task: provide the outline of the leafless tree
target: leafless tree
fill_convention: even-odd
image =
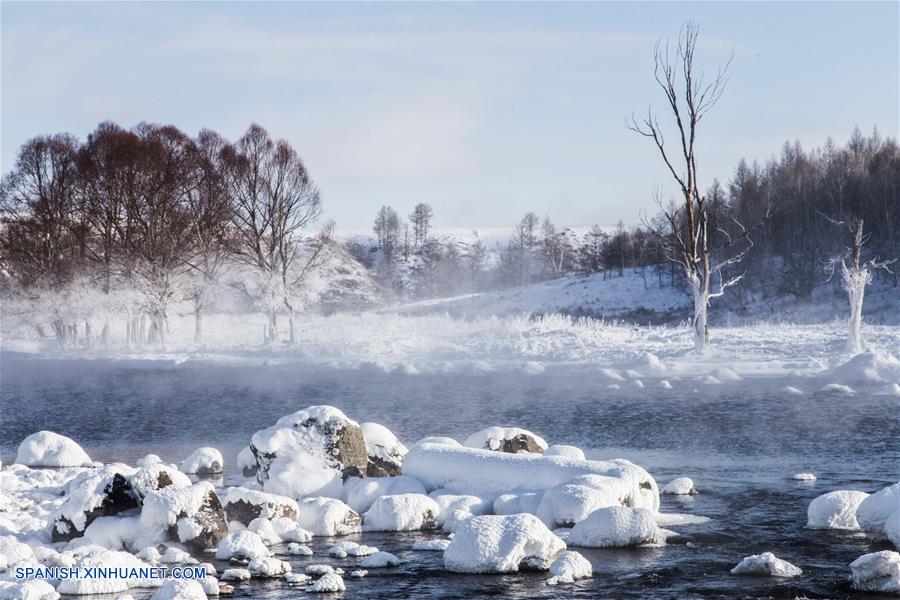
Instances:
[[[433,211],[431,206],[425,203],[417,203],[409,217],[409,219],[413,226],[413,238],[415,247],[419,247],[427,240],[431,224],[431,220],[433,216]]]

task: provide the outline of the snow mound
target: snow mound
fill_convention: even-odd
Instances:
[[[864,499],[860,504],[856,512],[856,516],[859,526],[869,536],[875,539],[886,539],[885,526],[889,516],[900,506],[900,481],[879,491]]]
[[[19,541],[13,536],[0,536],[0,572],[4,571],[11,565],[17,562],[24,560],[34,559],[34,553],[31,547],[26,544]]]
[[[575,524],[566,540],[570,545],[585,547],[620,547],[664,544],[666,536],[665,532],[658,527],[653,513],[646,509],[617,506],[612,506],[595,510],[585,519]]]
[[[395,495],[383,496],[377,499],[363,517],[364,529],[368,531],[409,531],[434,528],[440,511],[438,504],[431,498],[423,494],[401,494]]]
[[[460,523],[453,538],[444,553],[445,566],[449,571],[474,573],[505,572],[515,572],[522,568],[545,570],[565,548],[565,543],[548,529],[536,516],[526,514],[504,516],[494,515],[477,516]]]
[[[545,450],[544,455],[547,456],[560,456],[577,459],[578,460],[585,460],[585,454],[581,449],[570,445],[551,445]]]
[[[514,489],[523,492],[542,490],[568,483],[581,475],[601,475],[620,479],[625,490],[624,500],[631,506],[647,508],[655,512],[659,507],[659,496],[655,480],[643,469],[627,460],[599,461],[585,461],[557,456],[545,456],[528,453],[512,454],[469,448],[430,444],[422,444],[411,449],[404,462],[403,473],[418,479],[430,490],[442,488],[482,496],[507,493]]]
[[[312,593],[336,593],[345,591],[346,587],[342,577],[338,573],[331,572],[324,575],[307,587],[305,591]]]
[[[663,487],[661,491],[662,494],[675,495],[689,495],[696,494],[697,492],[691,479],[687,477],[680,477],[673,480]]]
[[[153,595],[150,600],[206,600],[208,597],[199,581],[187,579],[171,579],[161,586]]]
[[[860,530],[856,515],[859,505],[870,495],[859,491],[839,490],[820,495],[811,501],[807,511],[807,528],[818,529]]]
[[[302,528],[295,520],[284,517],[280,517],[271,520],[260,517],[258,517],[248,525],[247,530],[258,534],[266,545],[272,545],[289,542],[293,543],[304,542],[309,542],[312,538],[312,534]]]
[[[853,357],[831,370],[828,374],[836,380],[851,383],[877,383],[887,381],[900,381],[900,360],[888,354],[873,350],[869,350]]]
[[[241,531],[229,533],[219,544],[215,555],[217,559],[226,560],[236,559],[249,561],[259,557],[266,557],[272,554],[260,536],[254,532],[247,530]]]
[[[895,593],[900,592],[900,553],[886,550],[867,554],[859,557],[850,564],[853,588],[863,591],[872,592]]]
[[[854,395],[855,391],[849,386],[837,383],[832,383],[824,385],[820,388],[820,391],[825,392],[835,392],[840,393],[846,395]]]
[[[65,436],[48,431],[40,431],[25,438],[19,445],[15,462],[29,467],[85,467],[93,465],[91,459],[75,441]]]
[[[400,564],[399,558],[389,552],[379,551],[366,557],[360,562],[360,566],[366,569],[375,568],[379,568],[394,567]]]
[[[804,473],[797,473],[791,476],[791,480],[802,481],[816,481],[817,479],[816,474],[810,473],[802,472]]]
[[[317,497],[304,499],[298,503],[298,512],[297,521],[303,529],[310,531],[314,536],[336,536],[347,535],[361,531],[362,520],[359,514],[354,511],[342,501],[332,498]]]
[[[515,427],[504,427],[493,426],[470,435],[462,445],[466,447],[484,449],[509,453],[519,453],[523,452],[534,453],[542,453],[547,449],[548,445],[545,440],[530,431]]]
[[[592,565],[584,556],[577,552],[573,551],[564,551],[550,566],[550,573],[552,576],[547,582],[548,585],[556,585],[566,583],[574,583],[575,580],[588,578],[592,577],[593,571]]]
[[[384,496],[410,493],[425,494],[426,490],[422,483],[415,479],[404,475],[399,475],[394,477],[349,478],[344,482],[345,502],[355,511],[361,514],[367,512],[377,498]]]
[[[408,450],[390,430],[384,426],[377,423],[366,422],[359,425],[363,436],[369,461],[366,474],[373,477],[394,476],[400,473],[403,459]]]
[[[221,474],[223,471],[224,460],[220,451],[211,447],[201,447],[192,452],[181,464],[179,468],[183,473],[194,474]]]
[[[760,575],[764,576],[788,578],[798,576],[802,574],[802,570],[794,565],[788,562],[778,558],[772,552],[767,552],[757,555],[753,555],[746,557],[730,571],[734,575]]]
[[[236,465],[244,477],[255,477],[258,470],[258,466],[254,455],[250,446],[245,446],[239,453],[236,460]]]

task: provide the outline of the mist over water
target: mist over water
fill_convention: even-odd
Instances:
[[[849,597],[848,564],[861,554],[881,549],[859,533],[805,530],[806,508],[813,497],[840,488],[872,492],[900,479],[900,432],[896,398],[862,392],[855,396],[818,392],[795,396],[782,391],[786,383],[810,390],[809,380],[759,377],[709,387],[690,379],[673,380],[674,390],[659,389],[652,378],[645,378],[646,388],[609,389],[588,365],[557,366],[534,376],[511,370],[419,374],[387,373],[377,368],[341,369],[306,364],[258,365],[136,360],[41,359],[4,351],[0,365],[3,392],[0,455],[5,463],[14,459],[16,445],[27,435],[43,428],[76,439],[95,460],[131,462],[151,452],[177,464],[198,446],[213,445],[225,454],[226,479],[235,475],[235,457],[255,431],[273,424],[279,417],[312,404],[333,404],[355,420],[382,422],[408,445],[427,435],[447,435],[460,440],[489,425],[514,425],[530,429],[550,442],[578,445],[592,458],[627,458],[647,468],[661,485],[678,476],[692,477],[701,494],[689,498],[663,496],[661,511],[707,516],[714,520],[704,524],[672,527],[683,535],[662,549],[577,549],[593,562],[596,577],[559,590],[547,586],[545,574],[471,577],[444,572],[441,553],[409,552],[412,543],[440,533],[370,534],[352,537],[398,555],[404,561],[399,569],[372,570],[365,580],[349,586],[345,597],[476,597],[502,593],[520,597]],[[736,577],[727,573],[742,557],[769,550],[803,568],[804,575],[794,580]],[[280,598],[288,593],[283,585],[255,582],[237,589],[236,597]],[[347,567],[353,563],[324,558],[330,539],[316,538],[312,560]],[[790,476],[800,471],[816,473],[816,482],[791,481]],[[290,557],[296,569],[310,560]]]

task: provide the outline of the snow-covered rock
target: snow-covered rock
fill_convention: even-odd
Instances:
[[[379,497],[363,516],[364,530],[369,531],[409,531],[436,528],[440,507],[432,498],[423,494],[399,494]]]
[[[266,491],[298,499],[308,496],[342,497],[342,478],[353,475],[360,476],[365,475],[369,460],[364,439],[359,425],[336,408],[329,406],[311,406],[279,419],[274,426],[257,432],[253,435],[250,446],[258,464],[257,479]]]
[[[149,493],[169,486],[180,487],[186,487],[191,485],[190,478],[179,470],[173,465],[165,464],[160,460],[149,462],[145,461],[128,479],[135,493],[141,501]]]
[[[35,558],[34,552],[30,546],[20,541],[15,536],[0,536],[0,572],[4,571],[11,565],[17,562],[25,560],[31,560]]]
[[[875,539],[886,539],[885,526],[889,516],[900,506],[900,481],[879,491],[865,498],[859,505],[856,512],[856,518],[861,529],[869,536]]]
[[[452,438],[444,436],[428,436],[419,440],[412,445],[409,449],[424,444],[432,444],[447,445],[455,447],[463,446],[458,441]]]
[[[195,580],[187,579],[170,579],[157,590],[153,595],[150,600],[206,600],[207,596],[200,582]]]
[[[661,544],[665,542],[666,533],[658,527],[653,513],[646,509],[620,506],[612,506],[596,510],[587,517],[574,525],[567,539],[569,545],[585,547],[620,547]]]
[[[286,496],[277,495],[241,487],[234,487],[228,489],[224,496],[224,508],[229,521],[237,521],[246,525],[257,518],[272,519],[283,517],[294,519],[298,514],[297,502]]]
[[[590,476],[595,480],[592,485],[569,483],[554,487],[545,491],[537,508],[536,515],[551,528],[564,527],[570,527],[586,518],[597,509],[606,507],[622,505],[622,499],[626,496],[627,492],[619,479],[610,477],[598,476]]]
[[[440,511],[437,517],[437,523],[450,532],[455,529],[456,522],[475,516],[489,513],[492,509],[492,503],[487,499],[478,496],[454,494],[441,490],[435,490],[429,495],[439,506]]]
[[[821,495],[812,500],[807,510],[807,528],[820,529],[860,530],[856,515],[859,505],[870,495],[860,491],[838,490]]]
[[[279,517],[271,520],[258,517],[247,526],[247,530],[256,533],[268,545],[272,545],[289,542],[294,543],[307,542],[312,539],[312,534],[302,528],[295,520],[284,517]]]
[[[50,519],[50,532],[52,541],[66,541],[82,535],[87,526],[98,517],[115,515],[127,510],[137,508],[139,504],[138,497],[127,477],[132,471],[129,467],[116,465],[86,471],[78,475],[66,484],[66,497],[62,504],[55,510]]]
[[[224,570],[220,579],[223,581],[247,581],[251,579],[251,573],[248,569],[242,568],[233,568]]]
[[[549,446],[544,452],[544,456],[561,456],[581,460],[585,460],[585,454],[581,449],[574,446],[558,444]]]
[[[380,550],[374,547],[350,541],[342,541],[328,548],[328,555],[337,558],[346,558],[347,556],[362,557],[371,555],[376,553]]]
[[[399,475],[391,477],[358,478],[354,477],[348,478],[344,483],[345,502],[356,512],[362,514],[368,511],[377,498],[382,496],[411,493],[425,494],[426,490],[422,483],[415,479],[404,475]]]
[[[542,438],[527,430],[515,427],[503,427],[493,426],[474,433],[466,439],[462,446],[509,453],[543,453],[549,445]]]
[[[584,556],[577,552],[573,551],[564,551],[550,566],[549,572],[552,576],[547,582],[548,585],[555,585],[567,583],[574,583],[575,580],[592,577],[593,571],[592,565]]]
[[[817,479],[816,475],[812,473],[803,472],[801,473],[797,473],[792,475],[791,479],[798,481],[816,481]]]
[[[900,593],[900,553],[892,551],[885,550],[860,556],[850,564],[853,588],[863,591],[889,593]]]
[[[585,461],[559,456],[546,456],[529,453],[514,454],[460,447],[424,443],[411,448],[404,461],[403,473],[419,480],[430,490],[441,488],[482,496],[508,493],[513,490],[523,492],[544,490],[567,483],[582,475],[600,475],[620,479],[624,491],[623,502],[633,507],[642,507],[656,512],[659,507],[659,495],[655,480],[642,468],[626,460],[598,461]]]
[[[92,461],[85,451],[73,440],[65,436],[49,431],[40,431],[26,437],[19,445],[15,462],[29,467],[87,467],[92,465]]]
[[[795,577],[802,574],[802,570],[796,566],[788,562],[778,558],[772,552],[765,552],[761,554],[748,556],[741,560],[730,572],[735,575],[757,575],[786,578]]]
[[[132,578],[128,579],[122,578],[73,578],[61,580],[57,587],[57,592],[64,595],[78,595],[111,594],[124,592],[132,588],[153,587],[160,585],[160,580]],[[128,552],[110,550],[94,545],[79,548],[72,553],[75,559],[65,566],[82,569],[96,567],[120,568],[129,569],[133,568],[140,569],[150,566]]]
[[[368,458],[367,475],[373,477],[396,476],[400,474],[404,456],[406,455],[407,449],[389,429],[377,423],[365,422],[359,425],[364,439]]]
[[[400,561],[398,557],[391,553],[383,551],[379,551],[366,557],[360,562],[360,566],[366,569],[377,568],[395,567],[399,565]]]
[[[354,511],[344,503],[339,500],[332,498],[317,497],[319,498],[307,498],[298,502],[298,510],[297,521],[303,529],[310,531],[314,536],[336,536],[347,535],[361,531],[362,520],[359,514]]]
[[[208,482],[202,482],[188,487],[176,487],[170,486],[147,495],[144,499],[140,518],[141,528],[148,534],[182,543],[198,551],[202,551],[208,548],[216,548],[228,532],[228,528],[223,508],[212,484]]]
[[[298,556],[309,556],[313,555],[313,550],[307,546],[297,543],[288,543],[288,554]]]
[[[254,558],[250,561],[247,568],[253,576],[267,578],[277,578],[291,572],[292,568],[289,563],[271,556],[262,556]]]
[[[544,492],[525,492],[518,494],[502,494],[495,499],[493,505],[493,510],[494,514],[501,515],[516,514],[523,513],[536,514]]]
[[[696,494],[697,492],[691,479],[687,477],[680,477],[673,480],[663,487],[660,493],[674,495],[689,495]]]
[[[324,575],[307,587],[305,591],[312,593],[336,593],[343,592],[347,589],[341,576],[337,573],[331,572]]]
[[[4,581],[0,580],[0,600],[57,600],[60,596],[51,584],[43,580],[33,580],[13,581]]]
[[[459,524],[451,542],[444,553],[445,566],[449,571],[478,573],[501,572],[515,572],[522,568],[545,570],[565,548],[565,543],[548,529],[537,517],[527,514],[512,515],[486,515],[473,517]]]
[[[209,447],[201,447],[192,452],[181,464],[179,468],[183,473],[194,474],[222,474],[224,462],[221,452],[215,448]]]
[[[250,561],[256,558],[270,556],[271,552],[262,539],[257,533],[247,530],[230,533],[223,538],[219,544],[216,551],[216,558],[222,560],[229,560],[234,559]]]
[[[244,477],[255,477],[258,471],[258,467],[256,459],[250,446],[245,446],[238,454],[236,462],[236,466]]]
[[[893,511],[886,521],[884,530],[887,537],[894,545],[896,548],[900,549],[900,506],[897,509]]]

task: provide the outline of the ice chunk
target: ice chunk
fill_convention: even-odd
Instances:
[[[685,477],[680,477],[673,480],[663,487],[660,493],[674,495],[689,495],[697,493],[694,487],[692,479]]]
[[[440,508],[434,500],[423,494],[401,494],[395,495],[383,496],[377,499],[363,517],[364,529],[368,531],[409,531],[433,528],[437,526],[437,517],[440,512]]]
[[[570,545],[586,547],[619,547],[661,544],[665,542],[665,532],[658,527],[653,513],[645,509],[620,506],[612,506],[595,510],[585,519],[575,524],[566,540]]]
[[[585,455],[583,451],[575,446],[557,444],[559,445],[552,445],[547,448],[544,453],[545,456],[561,456],[581,460],[585,460]]]
[[[339,500],[332,498],[306,498],[298,503],[298,513],[297,520],[301,527],[318,536],[339,536],[359,532],[361,528],[362,520],[359,515],[348,506]]]
[[[886,539],[885,526],[888,518],[900,505],[900,481],[875,493],[864,499],[857,508],[856,517],[859,525],[867,535],[875,539]]]
[[[25,438],[19,445],[15,462],[29,467],[84,467],[93,465],[91,459],[75,441],[65,436],[48,431],[40,431]]]
[[[527,430],[515,427],[500,427],[494,426],[482,430],[473,434],[467,438],[463,445],[467,447],[511,453],[543,453],[549,445],[542,438]]]
[[[900,592],[900,553],[887,550],[862,555],[850,564],[852,576],[852,587],[858,590],[870,592],[895,593]]]
[[[761,554],[748,556],[742,559],[738,565],[731,569],[731,573],[737,575],[757,575],[786,578],[795,577],[802,574],[802,570],[796,566],[788,562],[778,558],[772,552],[765,552]]]
[[[591,563],[583,556],[579,553],[574,551],[564,551],[550,566],[550,573],[552,576],[547,582],[548,585],[556,585],[564,583],[573,583],[576,579],[592,578],[593,570]]]
[[[202,447],[197,449],[186,458],[181,464],[179,468],[183,473],[194,474],[222,474],[224,462],[221,452],[215,448],[209,447]]]
[[[548,529],[536,516],[526,514],[504,516],[494,515],[477,516],[460,523],[451,542],[444,553],[445,566],[449,571],[478,573],[499,572],[517,572],[520,568],[547,569],[555,558],[565,549],[565,543]]]
[[[860,529],[856,514],[858,507],[870,494],[858,491],[840,490],[827,493],[816,497],[810,504],[807,511],[808,520],[807,527],[815,529],[829,529],[856,530]]]

